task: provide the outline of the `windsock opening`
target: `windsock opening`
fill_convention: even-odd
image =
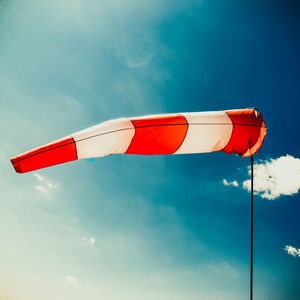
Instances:
[[[230,139],[228,143],[222,150],[222,151],[230,154],[235,153],[243,157],[247,157],[252,155],[258,152],[262,145],[267,132],[264,120],[261,113],[257,110],[250,108],[252,109],[235,110],[225,111],[230,118],[232,122],[233,126],[232,134]]]

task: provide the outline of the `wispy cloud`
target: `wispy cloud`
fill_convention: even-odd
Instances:
[[[68,283],[73,284],[78,284],[78,279],[76,277],[72,276],[66,276],[65,279]]]
[[[239,186],[238,182],[235,180],[231,182],[230,182],[225,179],[223,179],[223,184],[226,186],[232,186],[236,187]]]
[[[32,174],[35,176],[39,184],[36,184],[35,187],[36,190],[46,195],[51,191],[57,187],[57,185],[52,182],[44,177],[37,173]]]
[[[44,179],[40,174],[36,173],[32,174],[35,176],[38,181],[44,181]]]
[[[47,194],[47,191],[45,187],[41,185],[35,185],[36,190],[44,194]]]
[[[82,239],[86,241],[90,244],[92,245],[95,244],[95,240],[96,242],[95,238],[91,237],[84,236]]]
[[[260,163],[254,164],[254,192],[264,198],[271,200],[275,199],[283,195],[292,195],[298,193],[300,186],[300,159],[294,157],[289,155],[285,155],[287,156],[282,156],[276,159],[267,160]],[[243,182],[243,189],[250,191],[251,187],[250,179]],[[251,171],[249,169],[249,176]]]
[[[289,245],[286,245],[284,249],[285,251],[286,249],[287,253],[295,257],[300,257],[300,249],[298,249]]]

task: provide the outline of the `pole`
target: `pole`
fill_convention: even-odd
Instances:
[[[251,246],[250,265],[250,300],[254,299],[253,298],[253,154],[251,157]]]

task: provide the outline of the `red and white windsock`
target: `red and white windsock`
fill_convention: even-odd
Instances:
[[[30,151],[10,159],[17,173],[23,173],[75,160],[89,158],[100,157],[112,154],[131,154],[150,155],[175,154],[202,153],[216,151],[223,151],[227,153],[235,153],[244,157],[254,155],[260,148],[266,134],[266,128],[262,115],[254,109],[240,109],[234,110],[211,112],[201,112],[155,115],[132,118],[122,118],[104,122]]]

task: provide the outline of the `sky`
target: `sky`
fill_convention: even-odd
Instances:
[[[22,175],[15,173],[9,158],[95,124],[114,118],[166,113],[222,110],[255,107],[262,111],[268,131],[263,147],[254,158],[254,299],[299,300],[300,249],[299,202],[300,176],[299,130],[300,29],[299,6],[296,1],[248,1],[198,0],[192,1],[84,0],[1,0],[0,5],[0,184],[1,188],[0,207],[0,300],[57,300],[98,299],[117,300],[249,299],[250,226],[249,159],[218,152],[206,154],[151,156],[117,155],[101,158],[76,161]]]

